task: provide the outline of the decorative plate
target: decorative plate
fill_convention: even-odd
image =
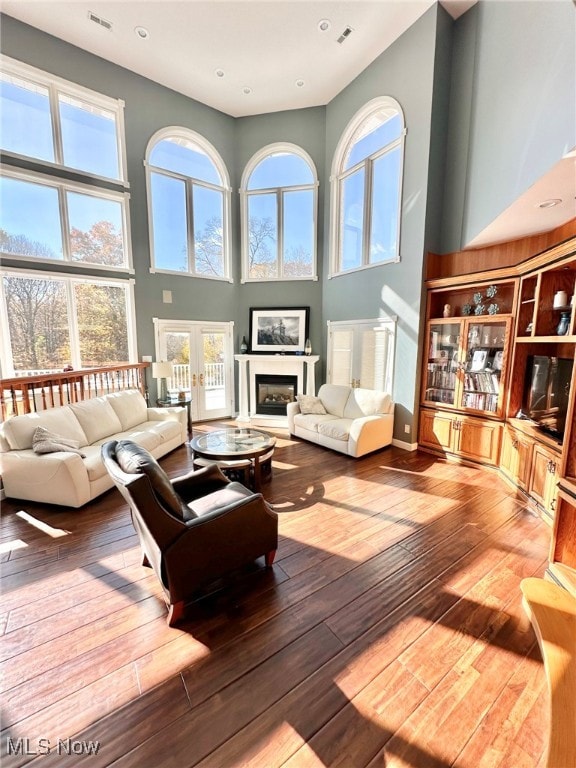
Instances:
[[[483,298],[481,293],[480,292],[476,292],[475,294],[474,292],[473,298],[474,304],[479,305],[481,304]]]
[[[487,310],[489,315],[493,315],[498,314],[499,309],[498,304],[494,303],[492,303],[488,306],[488,310]]]
[[[481,315],[485,313],[485,306],[482,304],[477,304],[474,309],[474,314],[477,315]]]
[[[493,298],[497,293],[497,287],[494,285],[490,285],[486,290],[486,297],[489,298]]]
[[[470,315],[472,311],[472,307],[471,304],[467,303],[463,305],[461,311],[463,316],[464,315]]]

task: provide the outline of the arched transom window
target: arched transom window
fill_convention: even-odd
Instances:
[[[183,273],[205,278],[230,279],[229,255],[229,220],[230,190],[227,170],[220,156],[208,141],[195,132],[182,128],[167,128],[157,133],[150,141],[146,155],[152,270]]]
[[[243,264],[242,281],[292,280],[317,279],[316,266],[317,174],[311,158],[299,147],[289,144],[274,144],[261,149],[247,164],[241,183]]]
[[[356,114],[342,135],[334,156],[332,171],[332,275],[399,260],[399,250],[402,176],[403,170],[405,126],[401,107],[393,98],[383,97],[370,102]]]

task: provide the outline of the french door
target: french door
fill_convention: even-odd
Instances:
[[[175,398],[181,391],[191,398],[191,416],[193,421],[223,418],[231,416],[234,411],[234,397],[232,323],[220,322],[174,321],[156,320],[156,360],[167,360],[173,364],[173,375],[167,382],[169,394]]]
[[[391,393],[393,384],[396,318],[382,318],[374,320],[328,321],[327,376],[328,383],[382,390]]]

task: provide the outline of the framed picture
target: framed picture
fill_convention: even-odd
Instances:
[[[473,354],[471,363],[470,367],[470,371],[481,371],[485,368],[486,364],[487,354],[487,350],[476,350]]]
[[[294,354],[303,352],[309,331],[309,307],[290,307],[288,308],[250,308],[250,350],[254,353],[279,353]]]
[[[497,350],[499,351],[496,351],[494,356],[493,365],[494,370],[498,370],[498,371],[502,369],[503,357],[503,351],[501,350]]]

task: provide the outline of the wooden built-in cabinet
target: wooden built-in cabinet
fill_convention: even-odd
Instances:
[[[427,319],[422,380],[419,444],[425,451],[499,468],[503,477],[531,500],[553,529],[548,576],[576,593],[576,324],[576,236],[514,266],[500,270],[427,280]],[[542,386],[530,372],[538,366],[563,372],[558,378],[563,386]],[[530,419],[525,412],[528,388],[535,395],[538,405],[530,407]],[[549,382],[552,377],[547,374],[542,380]],[[566,413],[565,423],[558,415]],[[466,255],[474,260],[473,250]]]
[[[421,415],[419,439],[421,444],[437,452],[447,452],[461,458],[494,466],[498,463],[502,424],[498,422],[484,419],[477,419],[444,411],[423,410]]]

